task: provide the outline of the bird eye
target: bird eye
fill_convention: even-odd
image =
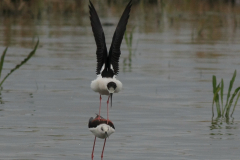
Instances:
[[[101,127],[102,132],[103,130],[103,128]]]

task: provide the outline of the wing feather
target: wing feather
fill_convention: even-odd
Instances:
[[[122,41],[126,28],[127,22],[128,24],[129,14],[131,9],[132,3],[131,3],[132,1],[130,0],[130,1],[126,7],[120,19],[116,29],[113,37],[112,42],[109,53],[109,60],[111,65],[113,66],[114,74],[117,75],[119,71],[119,60],[121,53],[120,49]]]
[[[105,37],[103,29],[97,13],[91,1],[89,1],[89,8],[90,18],[92,29],[95,39],[95,40],[97,47],[96,53],[97,59],[97,66],[96,71],[97,75],[100,74],[102,67],[107,58],[107,50],[105,41]]]

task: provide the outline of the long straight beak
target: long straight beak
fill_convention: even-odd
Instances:
[[[111,103],[111,108],[112,106],[112,97],[113,93],[110,93]]]
[[[107,137],[108,139],[109,137],[107,133],[106,131],[105,133]]]

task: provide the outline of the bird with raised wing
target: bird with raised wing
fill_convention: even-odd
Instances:
[[[125,30],[126,30],[126,26],[129,18],[129,14],[131,9],[132,4],[131,1],[128,3],[119,21],[113,36],[112,41],[109,52],[107,50],[104,33],[100,20],[96,11],[90,0],[89,2],[90,18],[92,29],[94,36],[97,48],[96,52],[97,62],[97,66],[96,70],[97,78],[91,82],[91,86],[92,90],[99,93],[100,95],[100,99],[99,114],[100,116],[101,104],[101,99],[102,99],[101,95],[106,95],[108,96],[107,105],[107,122],[109,119],[108,112],[109,97],[111,100],[111,107],[112,105],[112,97],[113,93],[118,93],[122,88],[122,84],[118,79],[117,81],[116,77],[119,71],[119,59],[121,54],[121,50],[120,49]]]

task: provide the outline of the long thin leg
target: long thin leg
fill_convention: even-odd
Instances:
[[[100,100],[99,113],[99,119],[100,117],[101,106],[101,102],[102,98],[101,97],[101,93],[100,95]]]
[[[96,137],[95,135],[95,140],[94,141],[92,153],[91,157],[93,160],[94,154],[94,150],[96,138]]]
[[[102,158],[103,158],[103,154],[105,146],[106,141],[106,137],[105,139],[102,152],[101,157]]]
[[[109,100],[110,96],[109,95],[107,102],[107,123],[108,125],[109,117]]]

